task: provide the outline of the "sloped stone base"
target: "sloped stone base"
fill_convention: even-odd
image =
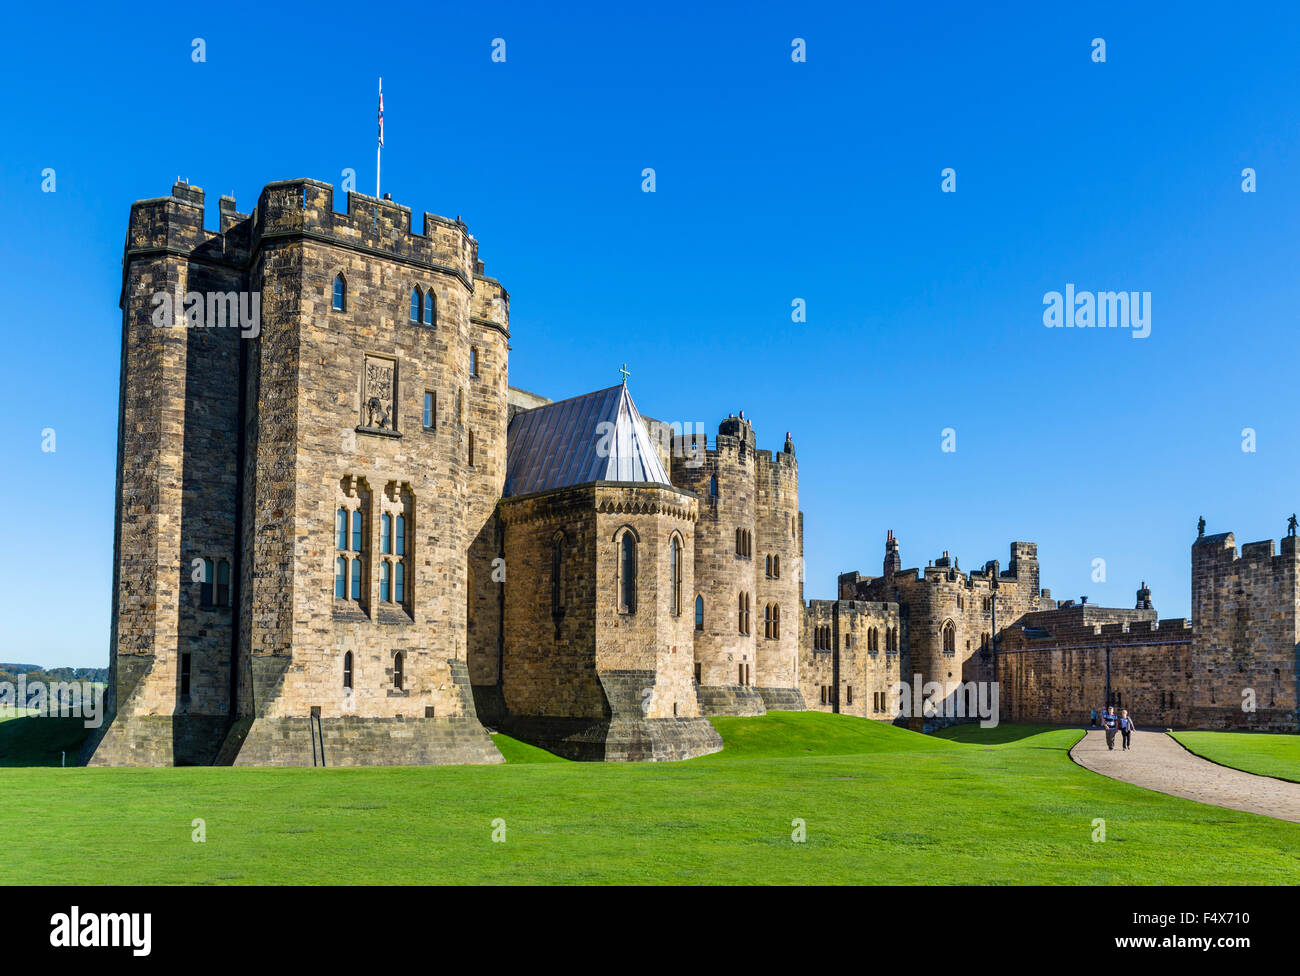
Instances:
[[[806,704],[798,688],[775,688],[759,687],[757,690],[767,710],[796,711],[806,711]]]
[[[229,717],[222,715],[199,715],[189,714],[162,716],[120,714],[90,737],[82,748],[81,761],[88,766],[166,766],[211,765],[215,759],[229,723]]]
[[[760,716],[766,713],[766,707],[759,689],[749,686],[734,685],[714,686],[698,685],[696,691],[700,709],[707,716]]]
[[[371,766],[502,763],[504,759],[475,717],[418,718],[328,717],[320,720],[320,739],[315,737],[313,720],[305,717],[244,719],[232,727],[216,764],[240,766]]]

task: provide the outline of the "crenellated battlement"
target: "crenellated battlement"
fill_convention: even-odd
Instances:
[[[346,212],[334,211],[334,189],[329,183],[303,178],[269,183],[262,189],[252,215],[238,213],[233,196],[220,197],[220,231],[205,231],[205,194],[202,188],[182,182],[175,183],[170,196],[137,201],[132,205],[125,249],[128,254],[159,249],[189,253],[216,244],[214,256],[228,263],[247,260],[267,242],[282,238],[305,238],[352,249],[369,256],[385,257],[458,278],[474,296],[472,315],[481,323],[506,328],[509,318],[509,295],[497,280],[486,275],[478,254],[478,243],[462,220],[423,212],[419,232],[414,229],[411,208],[393,201],[348,190]]]

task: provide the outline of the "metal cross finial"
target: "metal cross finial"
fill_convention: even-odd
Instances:
[[[631,374],[627,367],[626,363],[624,363],[619,371],[622,375],[623,379],[623,385],[626,385],[627,377]]]

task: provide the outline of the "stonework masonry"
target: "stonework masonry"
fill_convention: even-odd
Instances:
[[[353,191],[339,211],[330,185],[303,178],[266,185],[250,215],[222,196],[217,230],[204,229],[204,191],[184,183],[132,206],[123,254],[121,367],[108,720],[82,753],[89,764],[362,765],[501,762],[487,728],[498,728],[572,758],[611,761],[683,759],[722,748],[709,717],[808,708],[897,722],[899,682],[999,682],[1002,720],[1075,723],[1109,701],[1152,725],[1297,731],[1300,562],[1295,536],[1236,547],[1232,535],[1199,536],[1192,548],[1192,621],[1159,620],[1144,585],[1132,610],[1056,601],[1041,587],[1037,545],[1013,541],[1005,571],[995,559],[967,572],[948,554],[908,570],[891,531],[880,576],[840,575],[834,600],[804,601],[803,526],[794,440],[766,451],[743,412],[722,419],[714,439],[639,416],[625,384],[560,402],[509,386],[510,296],[478,259],[478,244],[463,222],[425,213]],[[236,314],[257,298],[255,329]]]

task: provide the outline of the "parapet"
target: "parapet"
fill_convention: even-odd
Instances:
[[[411,209],[394,201],[348,191],[346,212],[334,212],[334,188],[326,183],[306,178],[268,183],[262,190],[251,217],[236,212],[234,197],[222,196],[219,202],[222,235],[246,220],[251,222],[251,250],[279,237],[304,237],[393,259],[459,278],[469,290],[487,292],[475,301],[472,314],[490,324],[504,326],[508,321],[508,295],[496,280],[486,275],[478,256],[478,244],[463,221],[424,212],[420,232],[413,230]],[[170,196],[137,201],[132,205],[126,243],[127,252],[156,248],[190,251],[220,235],[204,230],[204,190],[181,181],[174,185]]]

